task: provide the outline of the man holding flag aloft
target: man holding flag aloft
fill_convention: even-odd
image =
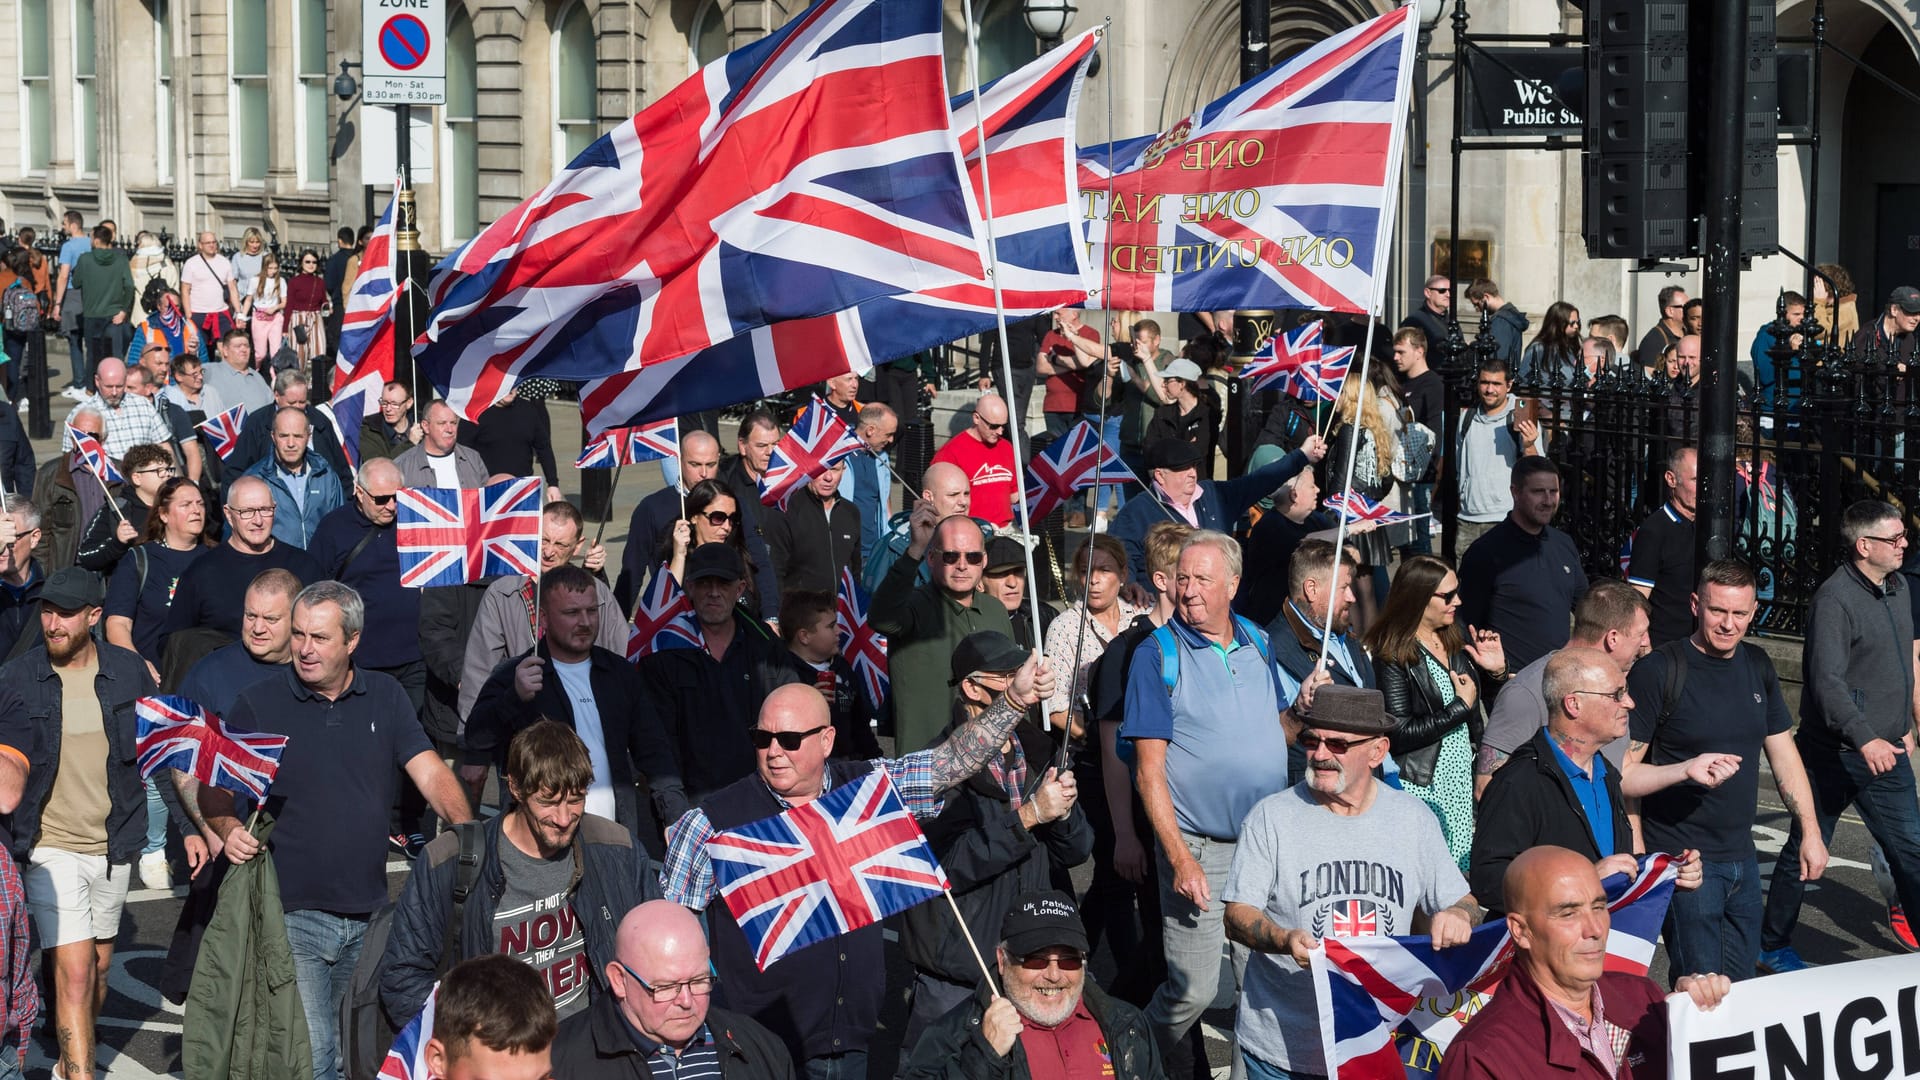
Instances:
[[[816,1080],[858,1080],[866,1075],[866,1046],[876,1027],[886,979],[879,922],[838,924],[836,936],[814,941],[782,956],[776,951],[798,915],[769,929],[763,921],[748,919],[756,937],[750,938],[729,904],[712,904],[723,891],[715,866],[741,846],[729,832],[836,802],[826,797],[847,792],[870,800],[882,819],[903,805],[912,817],[931,817],[941,810],[940,794],[970,778],[999,749],[1027,709],[1051,695],[1053,678],[1036,652],[1014,674],[1002,699],[956,729],[938,746],[897,759],[828,763],[835,739],[827,703],[811,685],[783,685],[768,696],[750,733],[756,752],[756,774],[719,789],[671,829],[663,881],[667,898],[708,914],[722,1003],[769,1026]],[[817,905],[805,925],[831,921],[848,903]],[[868,884],[843,881],[834,873],[826,884],[838,898],[844,889],[859,892]],[[945,877],[934,862],[930,875],[940,883],[911,901],[944,891]],[[821,857],[794,868],[803,879],[817,874]],[[795,892],[820,886],[817,881],[803,880]]]

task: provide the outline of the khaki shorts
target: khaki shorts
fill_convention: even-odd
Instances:
[[[48,847],[37,847],[32,850],[22,876],[29,908],[43,947],[51,948],[87,940],[111,942],[117,939],[120,921],[131,878],[132,864],[110,866],[105,855],[85,855]]]

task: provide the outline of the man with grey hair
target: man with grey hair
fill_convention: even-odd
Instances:
[[[273,407],[250,409],[246,414],[239,443],[230,457],[222,463],[227,475],[234,476],[249,469],[259,461],[273,456],[276,444],[275,419],[281,409],[296,408],[306,415],[310,429],[309,447],[325,462],[331,475],[327,479],[343,500],[352,474],[340,445],[338,433],[326,411],[311,403],[310,381],[304,372],[290,368],[275,376],[272,387]]]
[[[859,566],[864,567],[887,527],[891,512],[892,473],[889,452],[899,425],[899,418],[892,408],[880,402],[870,402],[862,407],[855,431],[863,447],[849,458],[841,480],[839,495],[849,500],[859,511],[861,527],[860,534]]]
[[[227,790],[202,785],[198,793],[199,808],[233,864],[245,863],[266,851],[274,860],[299,992],[312,1041],[313,1077],[334,1080],[341,1075],[338,1017],[370,918],[389,898],[386,866],[388,811],[397,797],[401,770],[444,820],[455,825],[472,817],[463,789],[426,738],[402,688],[392,678],[357,665],[353,658],[366,622],[360,594],[335,580],[308,584],[293,602],[291,667],[240,692],[227,718],[238,729],[285,735],[291,738],[265,807],[276,823],[266,844],[242,824],[247,812]]]
[[[20,652],[32,646],[38,638],[25,632],[38,624],[38,596],[48,574],[33,553],[41,533],[41,512],[27,497],[9,497],[6,517],[11,533],[0,546],[0,658],[12,658],[18,645]]]
[[[31,498],[41,512],[41,531],[33,553],[48,574],[74,564],[83,530],[118,492],[119,484],[103,485],[78,454],[70,449],[42,464],[36,474]],[[106,428],[105,417],[97,406],[83,405],[69,414],[67,425],[103,440]]]
[[[488,477],[487,467],[476,450],[457,444],[460,416],[444,402],[435,401],[424,412],[422,441],[397,456],[393,461],[400,470],[404,487],[478,488],[484,485]]]
[[[1130,664],[1121,737],[1132,741],[1136,758],[1136,784],[1154,834],[1168,977],[1145,1009],[1172,1077],[1192,1076],[1196,1055],[1179,1049],[1203,1011],[1236,995],[1246,950],[1227,942],[1220,899],[1244,821],[1255,804],[1286,787],[1285,762],[1292,733],[1298,730],[1267,632],[1230,608],[1242,571],[1239,543],[1223,532],[1197,529],[1182,545],[1174,584],[1175,616],[1139,645]],[[1322,669],[1311,673],[1296,696],[1304,705],[1330,677]]]
[[[242,477],[235,481],[227,496],[223,512],[228,529],[226,541],[195,560],[178,581],[163,634],[196,628],[216,631],[231,638],[240,635],[247,587],[261,572],[277,568],[289,571],[304,585],[324,577],[305,549],[273,539],[275,503],[271,489],[259,477]]]

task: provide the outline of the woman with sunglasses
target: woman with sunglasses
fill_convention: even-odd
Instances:
[[[748,554],[737,501],[731,492],[716,480],[707,480],[695,485],[685,497],[686,517],[675,522],[655,566],[665,565],[677,581],[685,584],[685,561],[688,552],[706,543],[722,543],[734,548],[748,568],[747,595],[743,602],[751,611],[759,611],[759,596],[768,583],[765,577],[771,570],[757,566]]]
[[[120,465],[128,481],[117,494],[113,504],[100,506],[88,524],[76,552],[75,561],[81,567],[103,575],[110,574],[132,546],[139,542],[147,527],[150,512],[163,485],[177,473],[170,450],[161,444],[141,444],[129,448]]]
[[[310,249],[300,253],[297,272],[287,283],[287,325],[303,370],[315,375],[314,360],[327,352],[325,321],[332,308],[321,272],[321,261],[317,252]]]
[[[1390,746],[1405,790],[1427,802],[1439,819],[1451,855],[1464,873],[1470,862],[1474,820],[1473,767],[1485,721],[1479,706],[1483,680],[1497,682],[1509,677],[1498,633],[1455,626],[1460,581],[1444,560],[1430,556],[1415,556],[1402,563],[1379,617],[1367,632],[1366,640],[1388,711],[1396,723]]]

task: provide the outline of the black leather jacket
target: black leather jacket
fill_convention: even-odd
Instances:
[[[1384,696],[1386,709],[1397,724],[1391,739],[1391,751],[1405,781],[1422,786],[1431,786],[1442,738],[1464,722],[1468,727],[1469,737],[1477,751],[1484,728],[1484,719],[1477,702],[1484,691],[1478,672],[1463,651],[1457,651],[1448,659],[1450,671],[1472,675],[1476,681],[1476,704],[1470,706],[1456,694],[1448,705],[1442,689],[1436,686],[1424,657],[1409,665],[1377,659],[1374,666],[1378,685]]]

